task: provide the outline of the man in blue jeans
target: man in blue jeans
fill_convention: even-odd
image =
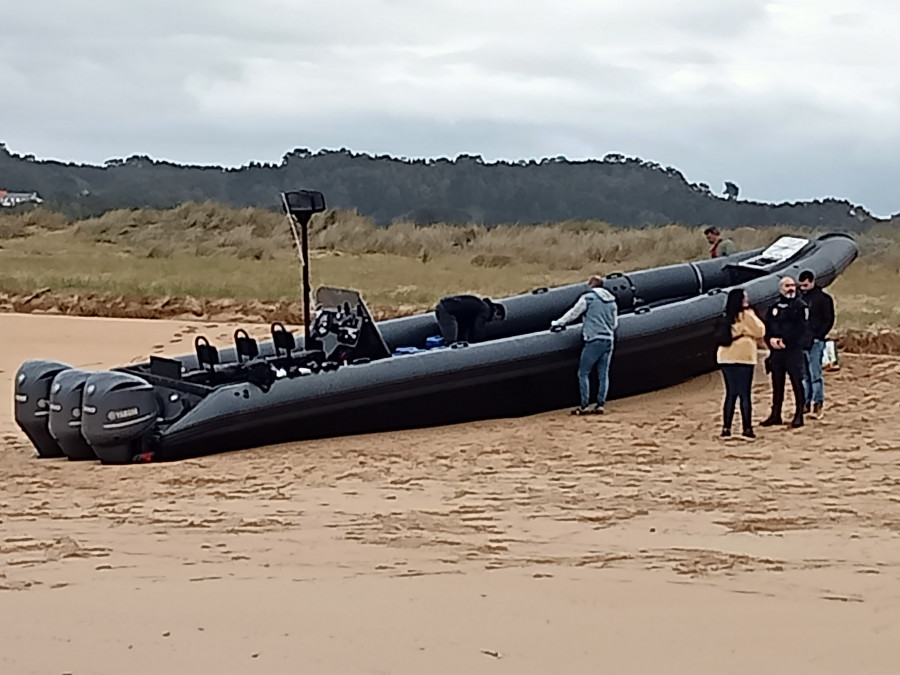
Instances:
[[[571,412],[577,415],[603,413],[609,384],[609,367],[613,351],[615,331],[618,326],[618,315],[615,296],[602,287],[603,280],[602,276],[593,276],[588,281],[589,291],[580,296],[572,308],[557,320],[551,322],[551,329],[559,329],[585,315],[582,325],[582,335],[584,342],[581,354],[578,372],[580,395],[580,406]],[[590,373],[597,368],[599,384],[596,404],[593,410],[588,410],[590,399]]]
[[[809,328],[808,347],[805,352],[807,366],[804,372],[803,384],[805,399],[805,412],[816,418],[822,417],[824,403],[823,354],[827,337],[834,324],[835,319],[833,298],[822,289],[815,284],[815,276],[811,270],[803,270],[798,277],[800,291],[804,300],[809,305]]]

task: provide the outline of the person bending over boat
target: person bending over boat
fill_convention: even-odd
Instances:
[[[618,326],[618,314],[615,296],[602,287],[604,277],[592,276],[588,281],[589,291],[580,296],[572,308],[561,317],[551,322],[551,328],[561,328],[584,315],[582,326],[582,337],[584,342],[579,363],[578,374],[580,397],[580,406],[571,412],[576,415],[603,413],[609,386],[609,368],[614,346],[615,331]],[[590,403],[590,374],[596,368],[598,375],[598,389],[596,406],[591,410],[587,410]]]
[[[721,435],[724,439],[731,436],[731,429],[736,403],[740,400],[740,410],[743,429],[742,436],[749,439],[756,438],[752,426],[752,404],[751,400],[753,376],[758,357],[757,340],[763,338],[765,333],[765,326],[750,305],[748,296],[743,289],[738,288],[729,292],[720,326],[724,329],[725,335],[720,336],[717,352],[717,361],[722,370],[725,386],[725,397],[723,409],[723,425]]]
[[[435,309],[436,318],[439,325],[442,337],[447,344],[458,342],[476,343],[485,340],[485,325],[490,322],[505,319],[506,314],[505,309],[501,304],[493,302],[488,298],[480,298],[474,295],[462,294],[442,297]]]
[[[795,413],[790,425],[794,429],[804,425],[804,407],[805,399],[803,385],[805,366],[805,352],[809,337],[808,326],[809,308],[806,302],[797,295],[796,283],[792,277],[784,276],[779,283],[780,296],[767,312],[765,319],[766,329],[765,340],[771,351],[766,369],[771,372],[772,386],[772,409],[769,417],[759,425],[766,427],[782,424],[782,412],[786,375],[790,378],[795,401]]]

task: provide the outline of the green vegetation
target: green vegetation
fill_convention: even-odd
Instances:
[[[26,213],[0,216],[0,291],[31,292],[47,287],[59,292],[166,297],[233,298],[237,300],[295,301],[300,298],[300,265],[285,217],[263,209],[240,209],[205,203],[187,204],[169,210],[121,210],[71,223],[59,214],[40,209]],[[359,288],[373,306],[393,307],[403,312],[428,308],[446,292],[468,291],[497,296],[580,280],[592,273],[632,270],[705,257],[707,247],[700,228],[672,225],[650,228],[615,228],[602,222],[570,222],[534,227],[418,226],[403,222],[382,228],[353,212],[331,210],[314,218],[311,224],[312,283]],[[862,256],[832,285],[839,307],[841,328],[900,327],[900,229],[881,224],[856,236]],[[812,229],[786,228],[740,228],[727,232],[742,249],[766,245],[782,234],[817,235]]]

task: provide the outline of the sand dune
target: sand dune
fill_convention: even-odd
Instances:
[[[11,376],[25,357],[57,358],[81,367],[101,367],[146,357],[150,353],[187,351],[195,330],[222,342],[233,330],[226,324],[0,315],[3,340],[0,433],[0,599],[2,603],[0,671],[14,673],[298,673],[396,673],[897,672],[900,589],[900,357],[844,354],[840,371],[827,374],[827,416],[800,430],[760,429],[757,442],[717,439],[722,386],[716,373],[668,390],[610,403],[605,417],[573,418],[563,411],[520,419],[275,446],[168,464],[115,466],[37,459],[11,419]],[[763,418],[769,385],[758,374],[755,417]]]

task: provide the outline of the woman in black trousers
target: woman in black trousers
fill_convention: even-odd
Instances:
[[[765,325],[759,318],[749,303],[749,299],[743,289],[734,289],[728,294],[724,315],[720,320],[719,331],[725,334],[718,336],[717,362],[721,367],[725,384],[725,399],[723,409],[723,420],[721,436],[726,438],[731,436],[731,427],[737,401],[739,400],[743,427],[742,436],[749,439],[755,438],[752,422],[752,404],[751,399],[753,376],[758,357],[757,341],[765,335]]]

